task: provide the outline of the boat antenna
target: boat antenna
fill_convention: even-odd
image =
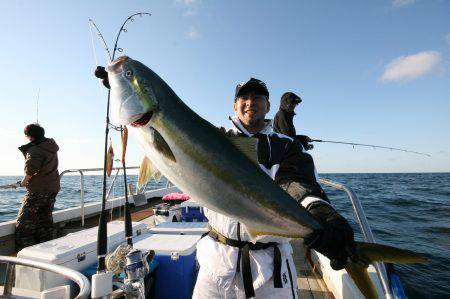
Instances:
[[[431,155],[429,154],[419,152],[415,151],[398,148],[383,146],[367,144],[356,143],[348,142],[337,141],[325,140],[315,139],[311,139],[310,143],[311,142],[330,143],[339,144],[352,145],[353,147],[356,146],[371,147],[375,149],[376,148],[388,149],[390,150],[406,152],[431,157]]]
[[[105,135],[104,157],[103,180],[102,205],[102,209],[100,214],[98,234],[97,254],[98,260],[97,273],[103,272],[106,270],[105,259],[107,252],[107,225],[106,202],[106,174],[107,152],[107,148],[110,123],[109,115],[110,99],[110,90],[108,90],[106,112]],[[143,13],[141,12],[133,14],[126,19],[122,25],[116,37],[112,57],[104,37],[103,36],[93,20],[89,20],[96,30],[104,45],[111,62],[114,60],[117,51],[122,52],[123,48],[118,48],[118,42],[122,32],[127,32],[125,26],[129,21],[133,22],[135,16],[152,15],[149,13]],[[127,195],[127,191],[125,191],[126,200],[125,209],[129,209],[129,205]],[[131,216],[129,217],[125,217],[125,222],[130,221],[129,225],[131,228]],[[123,161],[124,172],[125,174],[125,165]],[[125,182],[126,182],[126,175],[124,175]],[[125,215],[127,215],[127,211],[125,211]],[[125,183],[125,190],[127,187]],[[127,224],[125,224],[126,228]]]
[[[36,105],[36,123],[39,124],[39,100],[40,92],[40,88],[38,88],[37,96]]]

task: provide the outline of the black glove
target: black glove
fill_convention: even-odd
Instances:
[[[104,67],[102,66],[97,66],[97,67],[94,73],[97,78],[102,79],[102,82],[105,87],[109,89],[110,89],[110,86],[108,78],[108,74]]]
[[[305,245],[316,250],[326,256],[330,259],[330,266],[335,270],[340,270],[346,267],[348,258],[352,259],[354,262],[358,261],[354,239],[354,234],[353,230],[345,218],[344,218],[330,206],[325,204],[320,204],[312,207],[309,211],[322,225],[323,229],[313,233],[312,235],[305,238]]]
[[[312,142],[312,139],[305,135],[297,135],[296,134],[295,139],[298,140],[306,151],[309,150],[313,149],[315,147],[309,142]]]

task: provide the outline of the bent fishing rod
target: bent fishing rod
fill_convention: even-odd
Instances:
[[[21,185],[21,181],[17,181],[17,182],[10,184],[0,185],[0,189],[8,189],[12,188],[15,189],[19,187],[23,187]]]
[[[109,116],[110,104],[110,89],[108,89],[106,113],[105,135],[104,154],[103,184],[102,201],[102,208],[99,221],[97,253],[98,260],[97,273],[106,271],[105,259],[107,252],[107,226],[106,203],[106,174],[107,162],[108,144],[109,128],[111,125]],[[124,171],[125,205],[125,229],[127,244],[132,245],[132,228],[130,206],[128,200],[128,198],[125,159],[124,159],[126,148],[125,135],[122,127],[120,128],[122,140],[122,164]],[[122,32],[127,32],[125,26],[129,21],[134,22],[134,16],[150,16],[150,13],[140,12],[131,15],[124,21],[117,34],[113,50],[112,55],[104,38],[99,29],[93,20],[89,18],[89,21],[94,27],[106,51],[111,62],[115,59],[116,51],[123,52],[123,48],[118,47],[118,42]]]
[[[430,157],[432,156],[429,154],[419,152],[410,150],[392,147],[383,146],[367,144],[356,143],[339,141],[326,140],[316,139],[310,139],[309,143],[310,142],[330,143],[337,144],[342,144],[356,146],[370,147],[375,149],[376,148],[388,149],[390,150],[399,151],[421,155],[422,155]]]

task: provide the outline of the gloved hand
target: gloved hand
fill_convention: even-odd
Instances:
[[[330,259],[330,266],[335,270],[340,270],[346,267],[348,258],[355,262],[358,260],[354,239],[354,234],[353,230],[345,218],[338,213],[330,206],[325,204],[314,206],[308,211],[322,224],[323,229],[314,233],[306,238],[305,239],[305,245],[316,250],[326,256]]]
[[[309,150],[313,149],[315,147],[311,144],[310,144],[312,141],[312,139],[305,135],[296,135],[295,138],[296,139],[301,143],[303,147],[306,151]]]
[[[97,66],[97,67],[94,73],[97,78],[102,79],[102,82],[105,87],[109,89],[110,89],[110,86],[108,78],[108,74],[104,67],[102,66]]]

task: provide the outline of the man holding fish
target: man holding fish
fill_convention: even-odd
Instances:
[[[377,292],[367,273],[368,264],[378,261],[410,263],[427,261],[413,252],[385,245],[359,242],[355,243],[352,230],[348,222],[333,209],[317,180],[312,157],[304,152],[300,144],[285,135],[274,133],[269,122],[264,119],[270,108],[269,92],[262,81],[253,78],[236,86],[234,106],[235,117],[231,118],[234,128],[230,130],[218,129],[202,118],[185,104],[163,79],[143,64],[123,55],[115,60],[106,68],[98,68],[96,74],[111,90],[111,109],[117,122],[128,127],[132,135],[136,137],[146,155],[141,166],[139,181],[145,182],[149,177],[162,174],[179,188],[204,206],[212,230],[198,243],[197,254],[200,268],[193,298],[297,298],[296,274],[292,259],[292,249],[289,243],[290,238],[303,238],[306,245],[329,257],[331,266],[336,270],[345,268],[363,294],[368,298],[377,298]]]
[[[261,168],[285,190],[320,221],[325,229],[322,234],[312,236],[304,242],[332,259],[333,268],[341,269],[345,266],[348,256],[354,253],[353,232],[346,220],[331,207],[325,193],[317,181],[312,157],[304,152],[301,145],[285,135],[274,133],[270,120],[264,119],[270,108],[269,93],[265,84],[260,80],[252,78],[250,80],[237,84],[233,108],[236,115],[230,119],[234,128],[226,131],[222,128],[226,135],[258,138],[258,161]],[[272,236],[257,236],[254,244],[244,225],[236,220],[208,209],[204,209],[212,229],[208,236],[202,239],[197,246],[200,269],[193,298],[297,298],[297,274],[292,258],[292,249],[287,238]]]

